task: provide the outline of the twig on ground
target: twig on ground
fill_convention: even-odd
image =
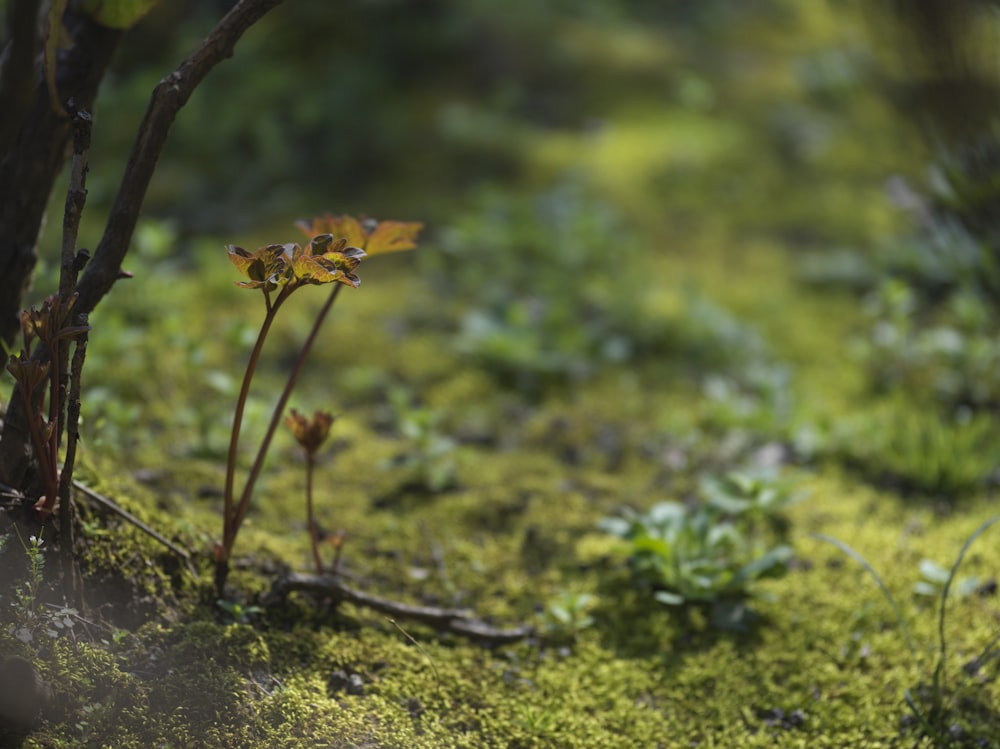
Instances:
[[[121,517],[166,547],[183,560],[187,569],[197,581],[198,575],[191,561],[191,556],[188,551],[175,544],[113,501],[74,479],[73,486],[91,500]]]
[[[424,623],[439,631],[452,633],[486,645],[496,645],[516,642],[534,635],[534,628],[526,625],[508,629],[500,629],[475,618],[474,613],[467,609],[443,608],[408,604],[392,601],[357,590],[347,585],[337,576],[290,573],[275,581],[271,589],[262,597],[262,603],[269,606],[281,603],[291,592],[301,591],[333,598],[337,603],[346,602],[374,610],[393,618],[403,618]]]

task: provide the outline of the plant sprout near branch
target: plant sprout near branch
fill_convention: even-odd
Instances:
[[[75,325],[71,323],[71,314],[76,298],[75,294],[62,301],[57,295],[49,295],[39,308],[33,307],[21,313],[21,326],[23,345],[20,355],[9,357],[7,368],[19,385],[28,419],[28,425],[33,448],[40,466],[41,478],[46,491],[34,508],[45,518],[51,513],[59,495],[60,475],[59,464],[60,412],[60,391],[66,385],[59,380],[59,343],[64,340],[76,338],[90,329],[88,325]],[[32,344],[36,337],[47,348],[48,361],[40,361],[31,356]],[[42,414],[45,402],[44,396],[34,393],[46,380],[50,382],[47,420]]]
[[[239,287],[261,290],[265,304],[265,316],[249,359],[235,409],[225,478],[222,542],[216,546],[216,588],[222,598],[236,535],[248,511],[253,489],[263,467],[263,462],[290,395],[318,333],[342,286],[358,287],[361,281],[354,272],[363,258],[370,254],[378,254],[413,248],[422,224],[409,222],[361,220],[352,217],[327,215],[310,222],[297,222],[298,227],[311,239],[304,248],[294,243],[266,245],[253,252],[231,245],[227,247],[230,259],[247,280],[236,283]],[[235,492],[235,472],[243,417],[253,377],[259,362],[265,340],[279,309],[295,290],[308,285],[332,284],[333,288],[326,302],[319,312],[296,360],[275,406],[271,419],[238,499]]]

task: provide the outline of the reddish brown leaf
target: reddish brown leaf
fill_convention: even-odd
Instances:
[[[302,448],[310,455],[314,455],[327,438],[335,417],[330,413],[319,411],[315,412],[312,419],[308,419],[293,408],[285,418],[285,422]]]

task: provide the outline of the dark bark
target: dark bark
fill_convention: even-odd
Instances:
[[[84,315],[90,312],[123,274],[121,269],[150,181],[175,116],[214,65],[231,56],[241,35],[283,0],[240,0],[181,66],[157,85],[137,134],[102,238],[77,287],[78,298],[73,312]],[[0,172],[0,337],[12,343],[18,330],[17,314],[35,262],[34,247],[42,217],[55,178],[64,161],[70,132],[70,121],[53,114],[44,81],[36,89],[32,113],[22,129],[15,150],[7,156]],[[74,16],[74,48],[60,58],[57,81],[62,100],[72,99],[76,109],[89,109],[98,84],[120,35]],[[0,481],[23,489],[30,464],[29,437],[26,416],[15,393],[4,422],[0,451]],[[80,86],[74,75],[89,84]],[[46,355],[36,349],[36,357]]]
[[[0,293],[0,338],[9,345],[13,344],[19,329],[18,315],[36,263],[35,247],[45,210],[56,179],[65,164],[71,132],[71,119],[53,112],[47,87],[37,62],[32,69],[34,88],[28,109],[7,151],[0,155]],[[82,16],[68,12],[63,20],[72,40],[72,46],[60,53],[56,73],[56,83],[60,98],[64,103],[72,99],[78,109],[90,109],[100,83],[122,33],[95,24]]]
[[[8,7],[7,17],[8,39],[0,56],[0,112],[4,113],[0,121],[0,154],[8,152],[29,107],[35,81],[35,67],[39,46],[37,27],[39,0],[13,0]]]
[[[33,68],[34,90],[28,110],[9,150],[0,156],[0,306],[0,338],[9,345],[14,345],[20,329],[19,314],[37,259],[35,247],[47,204],[55,182],[67,158],[72,131],[71,119],[53,111],[48,89],[38,63]],[[60,53],[56,70],[56,87],[63,102],[72,99],[78,109],[89,109],[122,33],[93,23],[83,16],[68,11],[63,20],[72,40],[70,48]],[[0,442],[0,476],[6,484],[23,488],[30,464],[29,434],[21,400],[15,392],[10,399]]]
[[[121,276],[121,266],[129,245],[147,189],[173,120],[199,84],[218,63],[232,56],[235,45],[245,31],[284,0],[240,0],[218,24],[192,55],[175,71],[160,82],[155,88],[132,150],[102,239],[78,286],[77,312],[89,313]]]
[[[331,599],[337,603],[345,602],[377,611],[389,617],[417,621],[432,627],[436,630],[461,636],[484,645],[493,646],[516,642],[535,635],[534,627],[523,625],[508,629],[497,628],[479,619],[469,610],[432,607],[401,603],[379,597],[350,587],[338,576],[289,573],[274,582],[271,589],[262,598],[262,603],[269,606],[281,604],[291,592],[299,591]]]

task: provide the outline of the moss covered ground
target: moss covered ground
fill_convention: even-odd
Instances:
[[[447,220],[431,223],[421,250],[363,263],[360,290],[345,289],[291,403],[301,410],[330,409],[339,416],[316,473],[320,524],[347,532],[341,571],[355,587],[404,602],[467,607],[496,626],[535,625],[539,636],[491,648],[358,607],[294,593],[280,606],[260,607],[260,596],[285,569],[309,569],[310,555],[304,510],[304,465],[289,434],[279,434],[237,546],[226,611],[217,605],[212,585],[212,544],[219,536],[223,469],[232,403],[262,307],[258,294],[238,289],[221,245],[298,240],[292,226],[262,227],[242,237],[179,239],[155,222],[146,226],[134,253],[135,278],[121,285],[92,317],[80,478],[192,553],[192,568],[123,519],[81,499],[89,611],[57,614],[46,603],[28,642],[14,635],[27,616],[24,599],[4,590],[0,654],[31,658],[55,694],[41,726],[9,739],[24,747],[434,747],[933,747],[911,717],[904,695],[930,683],[939,652],[936,602],[913,595],[923,558],[950,566],[966,538],[998,510],[985,479],[968,491],[916,492],[867,472],[827,446],[851,424],[873,431],[883,419],[928,409],[916,395],[876,396],[854,350],[867,329],[861,296],[802,282],[803,255],[845,247],[865,251],[904,231],[905,219],[884,197],[888,176],[920,174],[925,153],[875,89],[862,84],[861,25],[836,3],[788,2],[782,12],[720,27],[707,57],[696,39],[662,37],[638,26],[606,35],[582,22],[567,26],[563,54],[599,56],[604,86],[639,75],[643,84],[600,113],[603,122],[585,130],[528,127],[512,133],[527,165],[519,183],[502,190],[532,194],[569,181],[622,219],[607,237],[606,263],[551,282],[553,288],[594,285],[612,300],[641,299],[627,314],[643,335],[625,361],[589,360],[583,370],[518,377],[523,360],[473,357],[459,344],[472,276],[434,283],[445,262],[476,264],[475,253],[440,260]],[[787,576],[755,585],[756,626],[738,634],[712,628],[698,610],[684,614],[631,587],[617,540],[598,528],[600,519],[668,499],[692,500],[700,477],[763,464],[777,467],[807,499],[787,510],[794,559]],[[995,664],[970,677],[962,669],[997,635],[1000,607],[984,585],[980,594],[950,598],[945,629],[946,727],[960,726],[968,746],[1000,746]],[[261,434],[276,390],[326,293],[305,289],[276,324],[247,413],[248,442]],[[402,431],[397,397],[434,413],[454,473],[442,489],[393,458],[420,450]],[[589,594],[591,623],[564,638],[551,637],[545,607],[565,594]],[[864,568],[815,534],[840,538],[863,554],[899,602],[916,645],[912,654],[892,610]],[[756,368],[788,372],[772,389],[727,396],[707,386]],[[994,535],[973,545],[959,576],[995,577],[1000,560]],[[485,221],[471,196],[457,196],[442,213]],[[524,255],[539,276],[555,273],[541,253]],[[638,247],[619,268],[618,241]],[[4,559],[26,555],[9,544]],[[54,554],[43,574],[57,575]]]

